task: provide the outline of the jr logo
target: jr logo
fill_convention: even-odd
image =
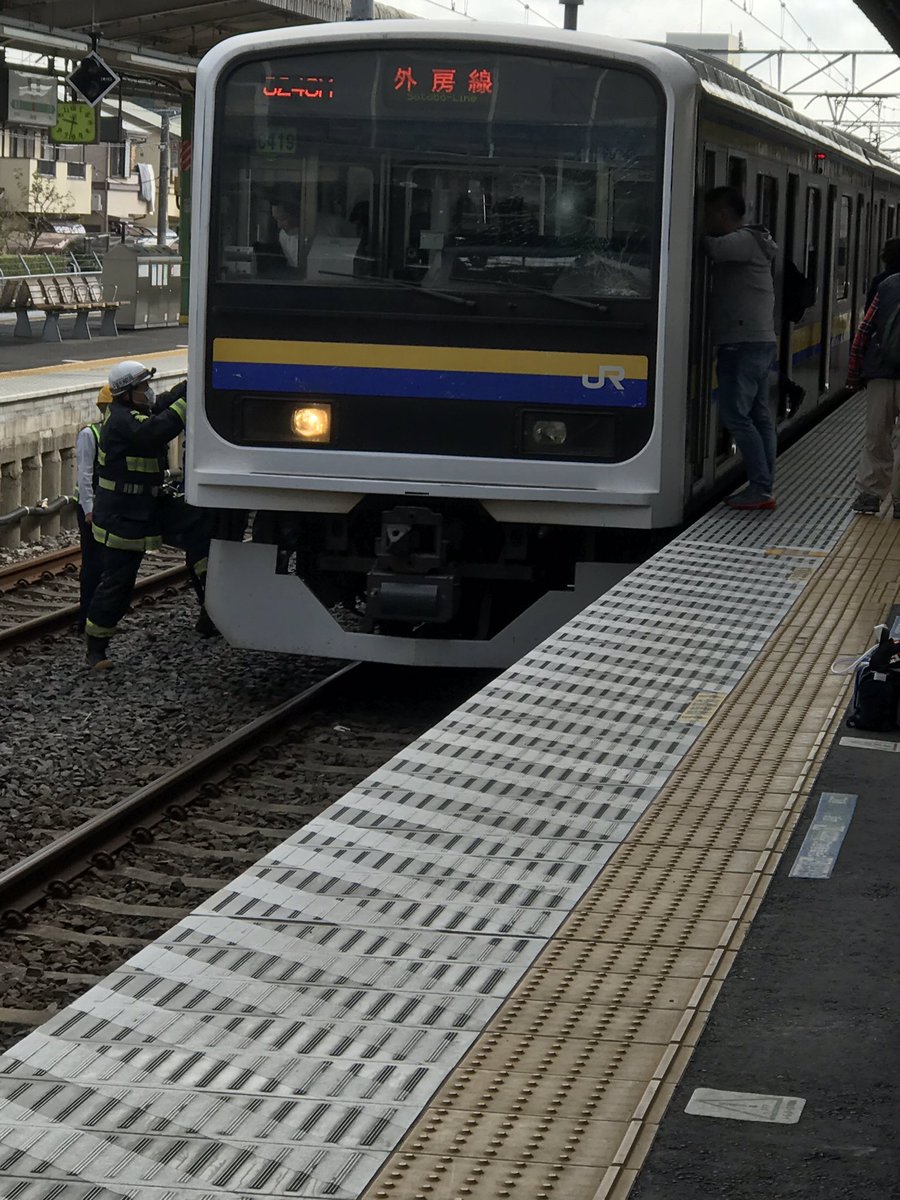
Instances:
[[[623,381],[626,375],[625,369],[621,366],[611,365],[599,365],[597,378],[592,378],[588,375],[582,375],[582,386],[587,389],[602,389],[608,381],[618,391],[624,391]]]

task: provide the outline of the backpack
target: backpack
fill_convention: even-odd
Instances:
[[[847,725],[853,728],[872,731],[888,731],[900,728],[900,650],[900,642],[892,641],[885,630],[879,643],[857,666],[850,715],[847,719]]]
[[[814,286],[790,259],[786,259],[784,265],[782,291],[782,305],[784,317],[792,323],[799,322],[814,300]]]
[[[900,371],[900,303],[897,303],[884,319],[879,323],[878,344],[882,360],[889,369],[895,371]]]

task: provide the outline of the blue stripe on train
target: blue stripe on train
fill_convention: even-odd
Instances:
[[[585,388],[580,377],[570,377],[480,372],[451,372],[372,368],[311,366],[292,364],[213,362],[212,385],[222,389],[304,394],[321,393],[336,395],[385,396],[516,402],[548,406],[553,404],[640,408],[648,404],[647,380],[624,379],[619,389],[608,378],[602,388]]]

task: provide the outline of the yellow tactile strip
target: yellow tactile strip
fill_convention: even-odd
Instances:
[[[365,1193],[363,1200],[625,1200],[668,1102],[776,868],[842,712],[848,679],[828,673],[833,658],[869,645],[872,628],[900,594],[900,522],[858,517],[808,585],[749,673],[726,701],[634,831]]]

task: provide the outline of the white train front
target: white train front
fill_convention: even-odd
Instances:
[[[782,385],[772,384],[783,434],[816,417],[845,366],[847,346],[882,238],[895,229],[897,172],[863,144],[818,127],[731,69],[687,52],[562,32],[547,37],[524,28],[374,21],[249,35],[224,42],[199,65],[195,139],[187,487],[192,504],[253,514],[253,541],[218,538],[210,555],[207,607],[230,642],[246,647],[403,663],[500,666],[511,662],[622,575],[660,530],[671,529],[737,479],[738,462],[716,419],[706,312],[706,273],[696,234],[698,202],[706,188],[729,181],[745,191],[753,212],[815,283],[815,299],[798,326],[777,312]]]

